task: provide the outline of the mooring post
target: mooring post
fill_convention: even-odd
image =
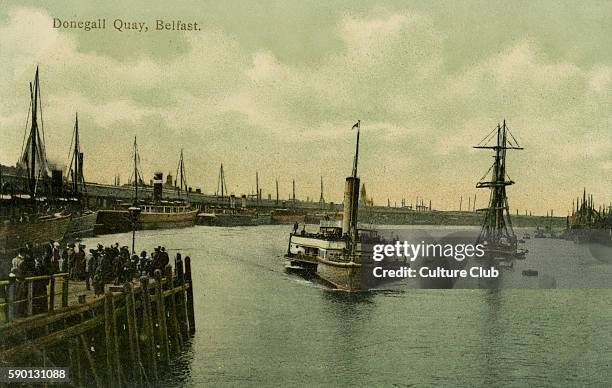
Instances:
[[[192,336],[195,332],[195,317],[194,313],[193,296],[193,283],[191,269],[191,260],[189,256],[186,255],[184,265],[185,263],[185,279],[188,284],[187,293],[187,309],[189,324],[189,331]]]
[[[79,349],[78,342],[76,338],[72,338],[71,340],[74,357],[75,364],[72,369],[77,371],[76,372],[77,384],[79,386],[84,386],[84,382],[82,373],[80,355]]]
[[[172,270],[170,267],[167,267],[167,277],[169,280],[170,290],[171,292],[169,297],[170,303],[170,312],[172,325],[173,337],[173,344],[178,354],[182,346],[182,337],[179,326],[177,316],[176,298],[175,289],[174,278]]]
[[[153,321],[151,309],[151,304],[149,290],[149,278],[146,276],[142,276],[140,280],[142,295],[141,293],[142,311],[144,319],[143,324],[143,330],[145,333],[147,339],[146,344],[147,348],[149,371],[154,380],[158,380],[157,369],[157,352],[153,327]]]
[[[180,293],[178,295],[179,307],[178,305],[179,321],[182,335],[185,340],[188,335],[188,327],[187,316],[188,316],[186,304],[185,285],[185,280],[183,262],[180,253],[177,253],[175,262],[176,266],[177,275],[181,289]]]
[[[156,282],[155,286],[156,288],[156,302],[157,316],[159,332],[159,337],[161,341],[161,350],[162,358],[165,364],[168,365],[170,360],[170,356],[168,338],[168,333],[167,329],[165,308],[163,295],[162,282],[162,274],[160,270],[155,270],[154,274]]]
[[[126,301],[126,312],[128,327],[128,339],[130,354],[130,358],[133,369],[132,369],[134,381],[137,381],[139,386],[143,384],[143,377],[141,369],[141,363],[139,349],[139,340],[134,303],[133,287],[131,283],[128,282],[124,284],[124,290]]]
[[[138,366],[136,362],[136,352],[134,346],[133,329],[132,331],[133,323],[131,313],[131,299],[128,294],[131,284],[127,283],[124,286],[124,293],[126,304],[126,315],[128,327],[128,332],[127,336],[129,347],[130,360],[132,369],[132,373],[134,373],[133,378],[135,378],[135,371]]]
[[[91,351],[83,334],[81,333],[80,338],[83,350],[90,365],[91,370],[95,380],[97,388],[102,388],[103,386],[102,381],[98,373],[97,368],[94,357],[91,355]]]
[[[78,377],[76,373],[76,367],[75,369],[76,361],[74,351],[71,340],[69,340],[67,344],[68,346],[68,352],[70,371],[70,378],[72,383],[73,381],[75,386],[78,386],[78,381],[76,380]]]
[[[115,303],[115,299],[109,291],[109,293],[111,296],[111,301],[112,329],[114,357],[115,367],[116,371],[117,387],[121,388],[122,384],[122,376],[123,372],[122,365],[120,358],[119,338],[118,325],[117,309]]]
[[[113,372],[113,355],[114,349],[112,341],[113,341],[112,332],[112,295],[109,290],[105,294],[104,312],[105,314],[105,343],[106,361],[106,365],[108,376],[107,376],[109,385],[113,386],[116,384],[115,375]]]
[[[6,322],[11,322],[15,317],[15,312],[16,310],[15,305],[15,301],[17,298],[17,285],[18,285],[16,277],[12,273],[9,277],[9,283],[7,291],[7,302],[5,310],[5,318]]]
[[[67,275],[62,276],[62,307],[67,307],[68,305],[69,282]]]
[[[51,314],[52,313],[54,312],[55,298],[55,277],[51,276],[50,275],[49,282],[49,289],[48,306],[48,310]]]

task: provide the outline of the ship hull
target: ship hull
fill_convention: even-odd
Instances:
[[[71,217],[69,226],[65,238],[71,238],[90,237],[94,235],[94,230],[97,218],[97,212],[92,212],[92,213],[80,215],[76,215]]]
[[[330,261],[319,258],[317,266],[317,276],[334,287],[340,290],[354,292],[364,290],[362,282],[362,266],[359,264],[351,262],[345,263]]]
[[[34,245],[34,246],[47,243],[51,240],[58,241],[62,240],[68,229],[70,222],[70,216],[58,216],[51,218],[45,219],[30,223],[18,223],[14,224],[0,225],[0,252],[13,250],[23,246],[28,242]]]
[[[192,211],[168,213],[146,212],[139,214],[136,225],[136,230],[168,229],[190,227],[195,225],[196,218],[198,211],[194,210]],[[94,230],[95,234],[101,234],[122,233],[132,231],[132,223],[130,215],[127,210],[101,210],[98,213]]]
[[[359,243],[356,248],[358,253],[355,257],[361,262],[350,261],[346,253],[346,241],[332,238],[326,239],[315,236],[292,234],[289,245],[287,257],[292,265],[300,266],[315,273],[317,277],[332,287],[340,290],[352,292],[367,290],[378,285],[380,279],[373,279],[370,275],[374,264],[371,259],[371,249]],[[365,267],[360,263],[366,262]],[[362,248],[368,251],[363,253]]]
[[[35,247],[45,244],[52,240],[55,241],[62,241],[69,227],[70,221],[70,216],[57,216],[55,217],[41,220],[29,223],[21,223],[0,225],[0,274],[7,274],[10,269],[10,259],[16,254],[18,249],[28,243]]]

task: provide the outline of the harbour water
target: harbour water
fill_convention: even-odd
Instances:
[[[284,262],[289,226],[266,226],[235,228],[198,227],[180,230],[143,231],[137,233],[137,251],[163,244],[172,254],[176,249],[192,257],[193,269],[197,331],[187,351],[174,361],[166,382],[168,386],[526,386],[609,386],[612,380],[612,263],[608,252],[594,254],[586,247],[562,240],[532,239],[525,242],[531,253],[522,265],[537,269],[555,279],[558,289],[536,290],[420,290],[399,284],[394,290],[352,294],[331,290],[321,285],[284,272]],[[88,248],[98,242],[130,245],[131,233],[85,239]],[[452,228],[428,227],[432,233],[443,233]]]

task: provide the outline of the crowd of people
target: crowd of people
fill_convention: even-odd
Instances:
[[[85,281],[88,290],[93,283],[95,294],[103,294],[105,284],[113,283],[118,285],[142,276],[152,276],[157,268],[163,272],[169,261],[169,256],[164,247],[158,245],[149,256],[145,250],[138,255],[131,253],[127,246],[120,247],[118,243],[106,247],[99,243],[95,249],[87,250],[85,245],[80,243],[63,244],[53,241],[36,250],[27,244],[19,250],[18,255],[12,260],[11,275],[19,277],[27,277],[60,273],[68,273],[71,280]]]

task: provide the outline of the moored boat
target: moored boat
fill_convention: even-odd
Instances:
[[[167,206],[145,205],[141,207],[142,211],[138,216],[136,222],[136,230],[164,229],[190,227],[195,225],[196,217],[198,213],[198,209],[192,209],[188,206]],[[104,234],[130,232],[133,228],[133,222],[129,211],[126,206],[126,209],[110,210],[102,210],[98,211],[94,230],[94,234]]]
[[[162,179],[164,175],[160,172],[154,173],[153,186],[153,198],[138,199],[138,182],[142,180],[138,166],[139,159],[136,138],[134,138],[134,200],[133,204],[122,204],[119,208],[102,210],[98,211],[94,230],[95,234],[121,233],[136,230],[164,229],[190,227],[195,225],[198,209],[193,208],[185,199],[171,202],[162,200],[163,186]],[[176,187],[180,194],[187,186],[184,174],[183,152],[181,151],[179,163],[180,187]]]
[[[20,158],[17,163],[17,173],[21,181],[27,185],[23,189],[18,183],[11,188],[10,193],[4,193],[4,186],[0,184],[0,269],[4,275],[11,257],[20,248],[28,244],[33,248],[51,241],[62,241],[71,221],[69,214],[63,214],[55,207],[55,203],[50,200],[50,196],[56,197],[62,186],[61,171],[51,169],[47,162],[44,139],[39,130],[39,123],[44,132],[42,116],[41,97],[39,83],[39,71],[37,67],[34,79],[30,86],[30,105],[26,124],[27,136]]]
[[[68,229],[71,219],[70,215],[62,215],[58,213],[52,215],[39,217],[35,219],[31,219],[20,222],[14,222],[6,221],[0,224],[0,253],[9,253],[29,243],[34,246],[47,243],[51,240],[58,241],[62,240]]]

